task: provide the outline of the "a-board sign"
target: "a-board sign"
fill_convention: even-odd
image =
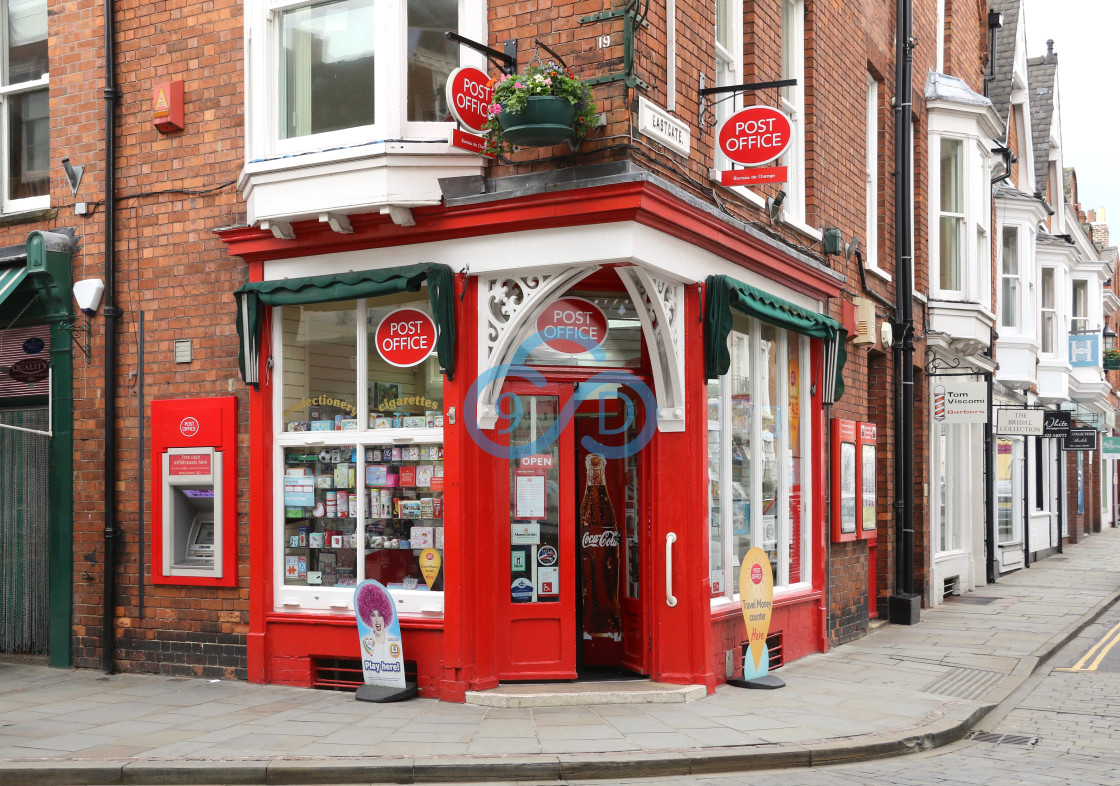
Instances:
[[[1062,447],[1063,451],[1092,451],[1096,449],[1097,430],[1090,428],[1071,428],[1069,434],[1063,438]]]
[[[1046,412],[1040,409],[1012,408],[1005,407],[997,409],[996,424],[996,435],[1042,436],[1044,432],[1044,417]]]
[[[742,611],[746,628],[748,648],[743,665],[743,680],[749,680],[765,677],[769,670],[769,652],[766,644],[771,618],[773,602],[773,572],[767,552],[754,546],[745,554],[740,568],[739,585]]]

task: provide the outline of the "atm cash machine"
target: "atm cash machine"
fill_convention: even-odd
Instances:
[[[163,454],[163,521],[164,525],[163,562],[166,574],[176,576],[222,576],[221,541],[215,538],[215,533],[220,530],[222,510],[214,501],[222,499],[222,453],[211,448],[171,449]]]

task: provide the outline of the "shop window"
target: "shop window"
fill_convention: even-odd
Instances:
[[[391,590],[401,613],[442,612],[444,528],[443,376],[434,352],[411,367],[391,363],[378,353],[376,333],[385,318],[403,307],[431,314],[427,292],[385,296],[374,299],[274,308],[274,322],[281,337],[279,373],[282,410],[277,426],[276,469],[279,554],[276,604],[278,608],[352,611],[353,587],[363,579],[376,579]]]
[[[3,18],[4,41],[3,76],[0,94],[4,115],[4,187],[2,193],[2,209],[6,213],[49,207],[49,125],[47,0],[26,0],[18,3],[5,3],[0,14]]]
[[[519,340],[526,346],[533,345],[524,362],[528,365],[557,366],[573,366],[599,368],[639,368],[642,364],[642,329],[638,313],[629,295],[624,291],[569,289],[561,296],[565,300],[573,298],[584,301],[594,306],[594,320],[605,321],[605,336],[600,344],[590,347],[599,335],[593,331],[587,332],[583,324],[551,324],[543,329],[537,324],[526,325]],[[552,336],[558,330],[566,330],[574,336],[564,352],[565,346]],[[581,351],[582,336],[588,336],[585,350]]]
[[[809,339],[753,318],[738,315],[728,341],[731,359],[728,372],[708,385],[710,572],[713,598],[732,598],[738,594],[738,569],[748,549],[758,545],[769,554],[776,588],[791,588],[809,582],[810,511],[808,490],[811,486],[809,407],[808,383],[805,373],[809,351]]]

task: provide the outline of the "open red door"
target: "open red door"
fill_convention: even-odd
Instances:
[[[498,582],[509,587],[498,604],[500,618],[494,622],[498,637],[498,677],[502,680],[539,680],[576,679],[575,494],[573,431],[560,415],[572,391],[572,385],[551,384],[540,387],[508,383],[502,392],[517,394],[506,403],[517,402],[498,423],[496,439],[509,446],[507,495],[509,527],[496,527],[497,571],[508,565],[508,578]]]

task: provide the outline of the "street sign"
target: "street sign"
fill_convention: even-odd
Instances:
[[[996,435],[1042,436],[1044,432],[1044,417],[1047,413],[1039,409],[1015,408],[1004,408],[997,409],[996,426]]]
[[[1092,451],[1096,449],[1097,445],[1096,438],[1098,433],[1096,429],[1086,428],[1071,428],[1069,435],[1063,438],[1062,447],[1063,451]]]

